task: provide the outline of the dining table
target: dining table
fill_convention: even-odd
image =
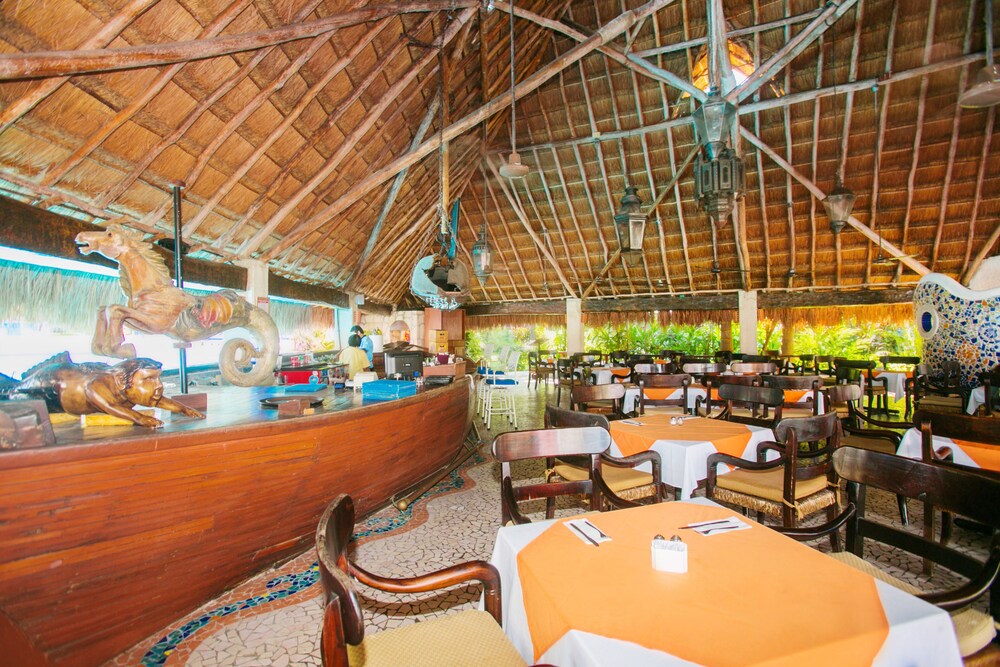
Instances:
[[[707,477],[707,460],[710,455],[720,452],[755,461],[757,443],[774,440],[774,433],[770,428],[743,424],[724,420],[695,417],[685,417],[682,424],[671,424],[670,420],[678,415],[650,412],[638,418],[612,421],[610,427],[612,441],[609,452],[614,457],[626,457],[645,451],[657,451],[661,457],[661,481],[679,491],[680,498],[689,498],[700,482]],[[719,465],[720,475],[729,472],[728,466]],[[651,472],[651,465],[645,464],[636,469]],[[768,460],[778,457],[777,453],[772,450],[768,452]]]
[[[1000,472],[1000,445],[994,445],[961,440],[936,435],[932,435],[932,447],[936,451],[943,447],[951,448],[954,463],[965,466]],[[922,458],[922,435],[920,430],[916,428],[911,428],[905,431],[897,448],[897,455],[918,460]]]
[[[664,400],[679,399],[683,393],[683,387],[645,388],[643,394],[647,400]],[[704,385],[697,382],[688,386],[687,411],[694,413],[699,397],[703,403],[708,393],[708,388]],[[798,403],[805,407],[811,407],[813,392],[809,390],[784,390],[785,403]],[[639,390],[637,386],[633,385],[626,389],[624,401],[626,406],[634,405],[639,396]],[[823,393],[819,393],[819,413],[824,411]],[[719,401],[718,391],[716,387],[712,391],[712,401]]]
[[[982,405],[986,404],[985,386],[981,385],[974,388],[970,391],[969,398],[966,407],[966,413],[970,415],[974,415]]]
[[[652,666],[852,666],[929,665],[949,667],[963,664],[950,616],[941,609],[708,500],[699,498],[499,528],[491,560],[501,576],[503,630],[526,662],[585,667],[607,665]],[[682,545],[670,544],[686,551],[686,573],[653,569],[652,545],[656,535],[681,538]],[[725,530],[685,529],[693,524],[719,521],[742,526]]]

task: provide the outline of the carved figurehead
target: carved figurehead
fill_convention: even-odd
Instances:
[[[194,295],[174,286],[163,260],[152,247],[138,236],[119,225],[111,224],[104,230],[78,233],[76,241],[82,254],[98,253],[119,263],[121,288],[128,299],[128,306],[112,305],[99,309],[92,348],[95,354],[121,358],[133,358],[136,354],[134,345],[124,343],[124,327],[155,334],[164,334],[178,340],[189,342],[204,339],[233,328],[245,328],[257,341],[257,346],[244,339],[231,339],[223,346],[219,362],[222,375],[235,386],[271,385],[279,345],[277,327],[267,313],[246,301],[233,290],[224,290],[205,296]]]
[[[97,363],[73,363],[68,353],[61,353],[29,369],[19,383],[0,389],[0,395],[14,398],[21,397],[45,400],[50,412],[64,412],[77,415],[104,413],[129,420],[138,425],[152,428],[162,426],[162,421],[134,410],[135,405],[155,407],[203,420],[204,415],[163,395],[162,368],[160,362],[145,358],[128,359],[113,366]]]

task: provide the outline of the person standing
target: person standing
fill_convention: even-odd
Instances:
[[[355,325],[350,329],[351,333],[359,336],[360,340],[360,348],[364,351],[368,358],[369,365],[371,365],[373,361],[373,349],[374,345],[372,340],[359,325]]]

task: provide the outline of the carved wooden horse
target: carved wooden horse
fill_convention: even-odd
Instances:
[[[231,339],[223,346],[219,362],[221,372],[228,381],[239,386],[271,384],[279,345],[277,328],[268,313],[248,303],[233,290],[224,290],[204,296],[193,295],[173,285],[163,259],[150,246],[119,225],[111,224],[104,231],[84,232],[77,235],[76,241],[82,254],[98,253],[119,263],[121,288],[128,299],[128,306],[112,305],[100,308],[92,346],[93,353],[120,358],[135,358],[135,345],[124,343],[124,326],[147,333],[164,334],[181,341],[202,340],[228,329],[241,327],[247,329],[257,340],[259,347],[244,339]]]

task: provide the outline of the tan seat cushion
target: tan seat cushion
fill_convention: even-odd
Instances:
[[[773,470],[763,471],[753,471],[738,469],[724,475],[719,475],[717,479],[717,487],[752,496],[758,496],[781,504],[783,498],[784,472],[781,467]],[[818,477],[813,479],[797,480],[796,485],[796,500],[800,500],[827,488],[827,477]]]
[[[963,657],[968,657],[990,644],[996,634],[995,624],[991,616],[971,608],[967,607],[950,613],[958,641],[960,651]],[[848,552],[829,553],[831,557],[886,583],[914,595],[918,595],[923,591],[889,574],[872,564]]]
[[[922,407],[946,407],[960,409],[964,408],[962,398],[958,396],[945,396],[930,395],[918,399],[918,405]]]
[[[471,665],[522,666],[526,664],[508,640],[492,616],[484,611],[469,610],[369,635],[358,647],[348,646],[349,660],[352,667],[405,666],[411,667],[467,667]]]
[[[607,465],[601,465],[601,474],[607,485],[616,493],[637,487],[653,484],[653,479],[650,473],[638,471],[632,468],[623,468]],[[562,463],[557,463],[552,470],[566,481],[579,481],[588,479],[589,473],[587,469]]]

